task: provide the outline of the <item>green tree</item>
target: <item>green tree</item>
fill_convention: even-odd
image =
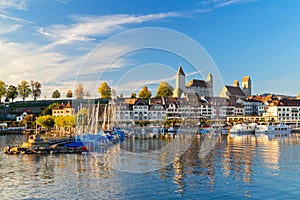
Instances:
[[[84,93],[84,89],[82,84],[80,83],[78,83],[77,88],[75,90],[75,95],[77,99],[83,99]]]
[[[100,97],[103,98],[111,98],[111,89],[109,85],[108,86],[107,82],[102,82],[99,87],[98,90],[99,94],[100,92]]]
[[[150,98],[152,95],[150,90],[148,90],[148,87],[144,86],[140,91],[138,94],[139,97],[142,98]]]
[[[53,103],[51,104],[41,112],[41,114],[42,116],[47,115],[52,115],[52,109],[59,103]]]
[[[17,98],[18,96],[18,90],[16,86],[10,85],[7,90],[6,96],[9,100],[10,98],[13,103],[13,100]]]
[[[18,93],[19,95],[23,100],[24,103],[25,99],[26,98],[30,95],[32,91],[31,92],[30,86],[27,81],[23,80],[18,86]]]
[[[7,90],[6,89],[7,85],[5,84],[6,83],[1,80],[0,81],[0,104],[2,101],[2,97],[6,95]]]
[[[52,96],[52,98],[60,98],[61,95],[59,91],[58,90],[54,90],[56,91],[53,91]]]
[[[55,124],[55,126],[65,129],[69,129],[69,130],[74,127],[76,126],[75,119],[75,117],[73,116],[59,116],[54,118]]]
[[[42,87],[41,83],[40,83],[37,81],[35,81],[31,80],[30,83],[31,87],[32,95],[34,99],[34,102],[39,96],[40,98],[41,92],[41,85]]]
[[[132,99],[136,98],[136,93],[131,93],[130,99],[131,98]]]
[[[73,92],[70,90],[68,90],[66,94],[67,99],[68,98],[72,98],[73,96]]]
[[[166,82],[161,82],[157,90],[156,95],[158,97],[169,97],[173,95],[173,89],[174,91],[173,87]]]
[[[44,115],[46,116],[41,116],[37,118],[37,124],[41,126],[42,127],[49,129],[53,127],[54,127],[55,122],[53,117],[50,115]]]

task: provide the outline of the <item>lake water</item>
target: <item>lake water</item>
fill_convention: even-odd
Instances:
[[[221,136],[217,138],[216,143],[205,156],[199,157],[199,153],[207,142],[204,137],[196,138],[185,153],[174,158],[171,163],[160,169],[143,173],[129,173],[122,170],[118,170],[113,167],[114,151],[123,150],[139,153],[159,150],[170,141],[146,140],[127,141],[113,150],[106,150],[96,154],[34,155],[6,155],[0,152],[0,199],[218,199],[299,199],[300,195],[300,135],[293,134],[288,137],[269,138],[265,136],[256,137],[253,135],[229,137]],[[1,150],[7,145],[18,144],[28,139],[25,135],[0,135],[0,142]],[[121,166],[130,170],[131,166]]]

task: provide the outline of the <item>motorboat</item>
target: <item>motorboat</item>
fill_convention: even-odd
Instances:
[[[259,134],[270,134],[275,133],[275,128],[272,124],[266,123],[262,123],[264,124],[258,124],[255,129],[255,133],[256,135]]]
[[[288,125],[281,123],[277,124],[279,125],[274,126],[274,131],[275,135],[281,135],[290,134],[292,130]]]
[[[273,135],[271,134],[278,135],[286,135],[291,133],[292,129],[287,125],[283,123],[280,123],[276,125],[272,124],[261,124],[257,125],[255,130],[255,134],[260,134]]]
[[[247,124],[241,123],[242,124],[237,124],[233,126],[230,130],[230,134],[253,134],[255,131],[256,124],[252,123],[251,124]]]

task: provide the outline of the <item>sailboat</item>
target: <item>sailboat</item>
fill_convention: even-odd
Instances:
[[[119,129],[113,128],[115,129],[111,129],[105,126],[106,121],[110,121],[110,116],[107,111],[108,109],[106,104],[103,118],[102,131],[99,127],[99,116],[100,104],[98,100],[97,107],[93,106],[91,114],[88,112],[77,116],[78,120],[78,126],[79,126],[78,130],[79,130],[74,142],[65,145],[68,147],[81,147],[85,150],[88,151],[96,149],[100,147],[107,146],[117,143],[124,141],[125,136],[124,132]],[[86,121],[87,125],[84,125]]]

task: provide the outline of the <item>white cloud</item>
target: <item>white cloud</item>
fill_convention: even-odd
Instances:
[[[17,24],[11,24],[1,23],[0,28],[0,35],[5,34],[7,34],[15,31],[21,27],[21,25]]]
[[[37,27],[36,31],[48,38],[54,42],[47,48],[51,48],[57,45],[62,44],[68,44],[74,42],[81,42],[90,41],[95,39],[95,37],[107,36],[117,30],[123,29],[124,25],[137,24],[149,21],[153,21],[170,17],[175,17],[180,15],[177,13],[169,12],[171,13],[165,13],[142,15],[138,16],[134,15],[121,14],[101,16],[77,16],[75,15],[71,17],[76,23],[69,25],[52,25],[48,27]]]
[[[0,10],[4,10],[8,8],[12,8],[20,10],[26,10],[26,1],[24,0],[0,0]]]

